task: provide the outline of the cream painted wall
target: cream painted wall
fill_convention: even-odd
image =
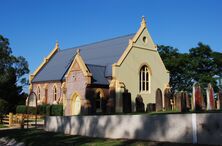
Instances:
[[[114,66],[114,70],[116,79],[124,83],[126,88],[131,94],[131,98],[133,103],[135,103],[135,99],[138,93],[142,96],[145,105],[148,103],[155,103],[155,97],[156,91],[159,87],[160,88],[163,95],[163,92],[166,86],[169,82],[169,74],[164,65],[150,36],[147,30],[148,29],[144,29],[138,39],[134,44],[133,42],[133,46],[123,61],[120,65],[121,66]],[[139,74],[140,68],[145,64],[147,64],[151,71],[150,78],[150,88],[149,92],[145,93],[140,93],[139,90]],[[143,42],[143,38],[145,35],[147,39],[146,43]]]

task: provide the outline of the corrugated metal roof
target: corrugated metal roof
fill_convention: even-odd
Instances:
[[[62,79],[65,73],[68,69],[71,63],[76,52],[74,51],[76,50],[67,50],[65,51],[58,51],[50,60],[39,72],[34,78],[32,81],[33,82],[51,81],[55,81],[60,80]]]
[[[93,65],[87,64],[87,66],[89,70],[92,74],[92,84],[95,84],[108,85],[109,83],[106,77],[105,76],[106,67],[105,66]]]
[[[96,72],[102,72],[100,71],[102,70],[98,71],[98,67],[92,67],[92,65],[97,65],[104,66],[106,70],[105,69],[104,77],[107,76],[111,76],[112,74],[111,65],[116,62],[117,62],[120,57],[121,56],[128,45],[129,39],[130,39],[135,35],[133,34],[123,36],[119,37],[90,44],[76,47],[62,50],[58,51],[50,60],[40,71],[34,78],[31,82],[55,81],[64,79],[64,76],[68,69],[76,53],[77,49],[80,49],[80,54],[86,64],[90,64],[91,66],[91,70],[94,71],[93,78],[104,83],[103,79],[98,79],[99,76],[96,75]]]

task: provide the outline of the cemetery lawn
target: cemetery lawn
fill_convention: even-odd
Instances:
[[[0,128],[6,128],[8,127],[2,124],[0,124]]]
[[[61,133],[47,132],[44,131],[39,129],[8,129],[6,130],[0,130],[0,138],[4,137],[8,137],[10,139],[14,139],[18,142],[22,142],[26,144],[24,145],[30,146],[53,145],[53,146],[58,145],[64,146],[73,145],[95,146],[97,145],[102,146],[118,146],[123,145],[142,146],[170,146],[183,146],[190,145],[192,146],[194,144],[180,144],[176,143],[160,142],[156,142],[137,140],[132,140],[120,139],[116,140],[112,139],[92,138],[88,137],[80,136],[65,135]]]

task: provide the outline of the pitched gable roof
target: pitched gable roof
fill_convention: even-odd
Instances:
[[[95,72],[91,74],[93,74],[93,78],[98,80],[101,84],[106,82],[104,81],[100,81],[99,77],[97,73],[99,72],[100,76],[101,74],[104,70],[104,74],[103,78],[105,78],[105,76],[111,76],[111,65],[116,62],[117,62],[120,57],[128,45],[129,41],[129,39],[133,39],[134,34],[130,34],[128,35],[127,35],[111,39],[98,42],[85,45],[58,51],[51,59],[38,73],[34,78],[32,82],[56,81],[63,80],[65,75],[71,64],[76,54],[77,49],[80,49],[80,53],[85,63],[89,65],[88,67],[90,71]],[[91,65],[96,65],[103,66],[103,68],[101,67],[94,67]]]
[[[104,66],[95,65],[87,64],[87,66],[89,70],[92,74],[92,84],[108,85],[109,83],[106,77],[105,76],[106,67]]]

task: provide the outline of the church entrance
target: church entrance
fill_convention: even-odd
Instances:
[[[81,99],[79,95],[75,94],[74,94],[72,98],[71,105],[71,114],[74,115],[79,115],[81,111]]]

